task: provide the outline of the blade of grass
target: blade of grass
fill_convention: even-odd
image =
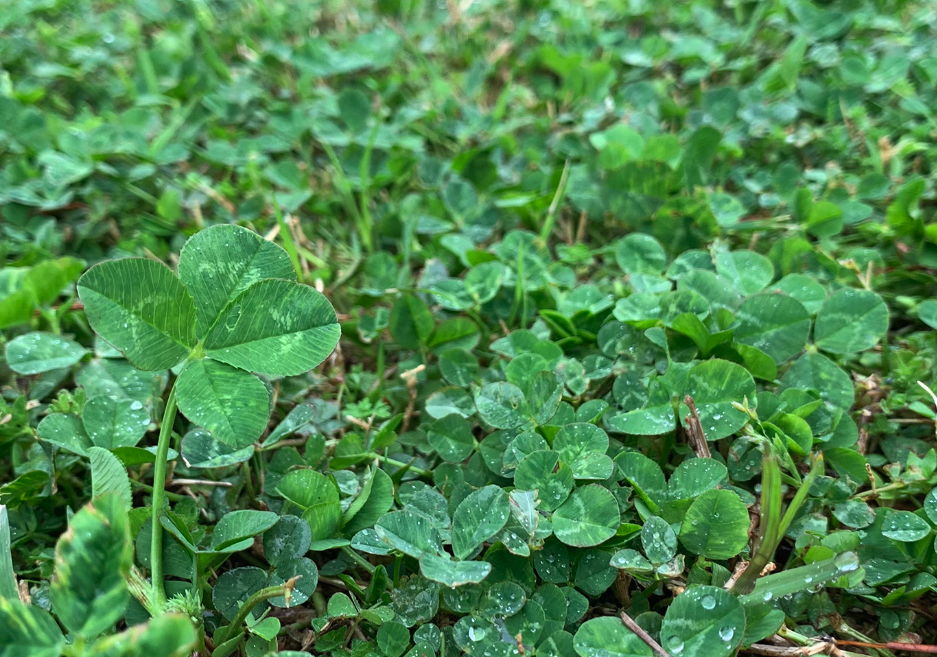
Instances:
[[[549,207],[547,216],[542,227],[540,235],[540,241],[545,247],[548,243],[549,236],[552,232],[556,217],[557,211],[565,196],[567,183],[571,162],[567,157],[553,199]]]
[[[296,246],[293,239],[292,234],[275,197],[272,198],[273,202],[274,212],[279,228],[279,233],[283,240],[284,247],[290,258],[297,276],[298,280],[303,281],[303,273]]]
[[[12,600],[19,600],[15,574],[12,561],[11,541],[8,512],[6,506],[0,504],[0,598]]]
[[[772,559],[777,548],[804,502],[815,479],[823,472],[824,464],[822,453],[814,459],[809,473],[802,483],[782,516],[781,511],[781,475],[777,460],[773,453],[767,453],[764,458],[761,502],[762,506],[761,525],[761,533],[755,553],[746,569],[730,590],[737,595],[749,594],[756,585],[756,581],[760,574]]]

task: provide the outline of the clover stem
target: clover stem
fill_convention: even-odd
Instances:
[[[433,477],[433,472],[426,469],[415,466],[411,462],[407,463],[380,455],[375,452],[369,452],[365,455],[371,459],[379,459],[383,461],[387,464],[399,468],[406,468],[419,476],[431,478]]]
[[[152,528],[150,562],[154,604],[161,614],[165,606],[166,598],[163,581],[162,548],[163,544],[162,527],[160,521],[166,497],[165,492],[165,484],[168,462],[168,452],[177,409],[176,402],[175,385],[174,383],[167,399],[159,434],[157,450],[155,461],[152,501]]]
[[[136,480],[130,479],[131,486],[152,494],[154,490],[152,486]],[[185,495],[169,492],[168,491],[164,493],[165,497],[171,501],[177,502],[187,498]]]
[[[342,552],[358,565],[365,569],[365,570],[372,575],[375,573],[376,567],[358,554],[351,548],[347,546],[343,546],[341,549]]]
[[[294,577],[284,584],[265,588],[254,593],[241,605],[235,617],[227,628],[222,628],[215,637],[215,644],[219,645],[234,637],[254,607],[261,602],[276,597],[285,597],[288,607],[291,594],[299,577]]]

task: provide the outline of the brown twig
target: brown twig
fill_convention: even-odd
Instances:
[[[824,642],[818,642],[810,646],[779,646],[767,644],[756,644],[743,648],[741,652],[747,652],[768,657],[807,657],[822,653],[828,653],[836,647],[832,644]]]
[[[854,641],[842,640],[836,640],[836,645],[869,648],[881,650],[893,650],[932,653],[937,653],[937,645],[920,644],[896,642],[876,643]]]
[[[620,615],[621,619],[625,626],[645,642],[652,650],[656,654],[660,657],[671,657],[668,653],[643,629],[625,612],[621,611]]]
[[[737,563],[731,576],[724,586],[725,590],[730,590],[737,580],[745,571],[749,565],[749,561],[742,561]],[[774,562],[769,562],[764,568],[759,575],[759,577],[763,577],[776,570],[777,566]]]
[[[588,215],[586,211],[582,209],[579,220],[575,239],[576,243],[582,243],[585,238],[585,233],[588,222]]]
[[[405,432],[408,428],[411,420],[415,412],[415,408],[417,397],[417,375],[425,370],[425,364],[421,364],[410,370],[401,373],[400,378],[404,380],[407,386],[409,397],[407,405],[401,425],[400,433]]]
[[[688,407],[691,413],[685,417],[686,431],[689,443],[695,454],[700,458],[710,458],[711,454],[705,434],[693,398],[689,395],[685,395],[684,402]]]
[[[171,485],[176,486],[176,485],[185,486],[198,485],[224,487],[231,487],[234,485],[230,482],[224,481],[218,481],[202,479],[191,479],[180,478],[171,480]]]

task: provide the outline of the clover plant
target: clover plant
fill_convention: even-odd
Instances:
[[[829,2],[416,2],[18,1],[0,13],[0,657],[657,657],[934,652],[937,596],[937,313],[934,143],[937,61],[932,7],[918,0]]]

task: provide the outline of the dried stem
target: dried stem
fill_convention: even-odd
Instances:
[[[699,458],[710,458],[711,454],[705,434],[693,398],[689,395],[685,395],[684,402],[690,410],[690,414],[686,416],[685,420],[687,437],[691,448]]]
[[[658,657],[670,657],[670,655],[642,628],[623,610],[620,615],[622,621],[626,627],[633,632],[647,644]]]

